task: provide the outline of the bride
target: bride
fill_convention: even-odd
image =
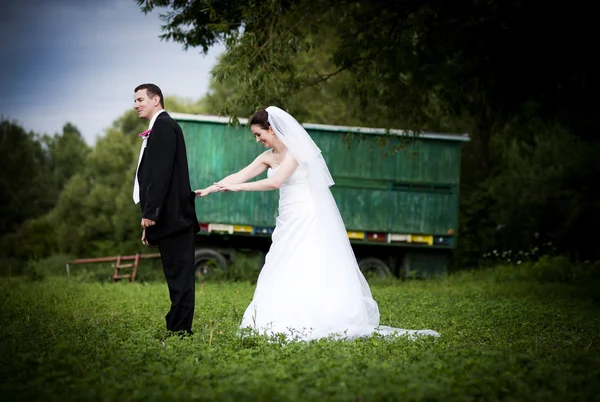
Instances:
[[[284,334],[290,340],[310,340],[328,337],[352,339],[378,333],[384,335],[440,335],[433,330],[409,330],[379,326],[380,315],[377,303],[372,297],[369,287],[357,264],[342,218],[329,188],[334,183],[320,150],[305,130],[290,114],[274,105],[255,113],[248,122],[255,139],[268,149],[245,168],[202,190],[195,190],[200,198],[217,191],[264,191],[280,189],[278,214],[270,248],[259,276],[253,300],[244,313],[240,328],[250,328],[264,335]],[[266,170],[267,179],[247,182]]]

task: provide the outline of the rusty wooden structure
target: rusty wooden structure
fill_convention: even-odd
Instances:
[[[125,256],[117,256],[93,258],[86,258],[73,260],[66,263],[67,276],[70,277],[70,265],[75,264],[87,264],[91,263],[114,262],[114,271],[112,277],[112,282],[122,279],[129,279],[129,283],[134,283],[136,278],[139,262],[145,259],[153,259],[160,258],[160,254],[138,254]],[[131,273],[123,273],[121,270],[132,268]],[[131,261],[130,264],[126,262]]]

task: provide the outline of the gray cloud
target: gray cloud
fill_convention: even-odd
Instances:
[[[16,120],[29,130],[48,133],[59,132],[68,120],[76,125],[89,143],[94,143],[96,137],[111,125],[112,121],[132,106],[133,88],[141,82],[154,82],[162,88],[165,95],[175,95],[197,99],[207,91],[210,71],[222,47],[212,49],[206,57],[194,48],[185,52],[179,43],[160,41],[160,21],[157,14],[144,15],[133,1],[104,1],[54,0],[50,1],[29,1],[5,10],[5,5],[0,6],[0,44],[0,115]]]

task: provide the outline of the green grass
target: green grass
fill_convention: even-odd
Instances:
[[[380,307],[382,324],[406,328],[438,330],[440,339],[371,339],[283,344],[254,336],[239,338],[236,328],[255,288],[247,283],[209,283],[197,289],[197,306],[193,338],[170,338],[161,345],[168,300],[166,284],[159,282],[132,284],[89,283],[50,276],[34,283],[23,278],[0,279],[0,396],[4,401],[128,400],[151,401],[197,400],[354,401],[394,400],[401,401],[435,400],[452,401],[498,400],[583,401],[600,400],[600,335],[598,283],[583,282],[578,284],[546,283],[521,278],[514,267],[500,268],[491,271],[461,274],[437,280],[417,281],[391,281],[371,285]]]

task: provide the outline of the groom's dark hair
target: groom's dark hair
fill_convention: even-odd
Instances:
[[[155,96],[159,96],[160,100],[161,107],[164,109],[164,100],[163,95],[161,90],[157,85],[149,83],[145,83],[137,86],[134,91],[134,93],[140,90],[144,89],[147,91],[149,98],[153,98]]]
[[[249,120],[249,125],[251,126],[256,124],[260,126],[261,129],[266,130],[270,127],[270,124],[268,120],[268,113],[265,109],[261,109],[254,113],[250,119]]]

